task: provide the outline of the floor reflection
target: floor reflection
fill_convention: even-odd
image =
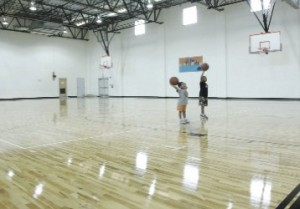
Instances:
[[[143,176],[147,169],[148,157],[147,153],[143,151],[139,151],[136,155],[136,172],[139,176]]]
[[[250,200],[253,207],[257,208],[268,209],[271,201],[272,182],[265,176],[256,175],[252,177],[250,185]]]
[[[64,117],[68,116],[68,99],[66,98],[60,98],[59,101],[59,107],[60,113],[60,117]]]

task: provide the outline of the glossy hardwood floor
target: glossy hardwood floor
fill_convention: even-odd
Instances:
[[[209,100],[207,111],[209,121],[200,120],[200,109],[196,100],[191,99],[186,114],[191,123],[184,125],[179,124],[176,108],[177,99],[93,98],[78,99],[70,98],[66,100],[53,99],[9,101],[0,101],[1,118],[0,123],[0,209],[42,209],[46,208],[57,209],[172,209],[274,209],[300,182],[300,101]]]

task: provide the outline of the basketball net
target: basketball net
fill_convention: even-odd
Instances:
[[[110,67],[105,65],[100,65],[100,70],[110,69]]]
[[[262,48],[260,53],[263,54],[264,54],[268,55],[269,51],[269,49],[264,47],[265,48]]]

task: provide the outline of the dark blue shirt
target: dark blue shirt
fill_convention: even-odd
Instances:
[[[208,96],[208,86],[206,82],[200,82],[200,90],[199,95],[200,97],[204,97],[207,98]]]

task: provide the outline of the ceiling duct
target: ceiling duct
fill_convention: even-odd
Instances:
[[[300,0],[282,0],[291,6],[296,9],[299,9],[300,4]]]
[[[49,35],[58,35],[62,33],[63,32],[61,28],[61,26],[53,26],[55,25],[50,26],[45,24],[44,22],[40,21],[32,21],[31,25],[30,26],[30,31],[31,33],[35,33]]]
[[[32,21],[30,27],[30,29],[43,28],[44,26],[44,22],[42,21]]]
[[[14,26],[14,29],[18,31],[28,32],[29,31],[29,27],[21,26]]]

